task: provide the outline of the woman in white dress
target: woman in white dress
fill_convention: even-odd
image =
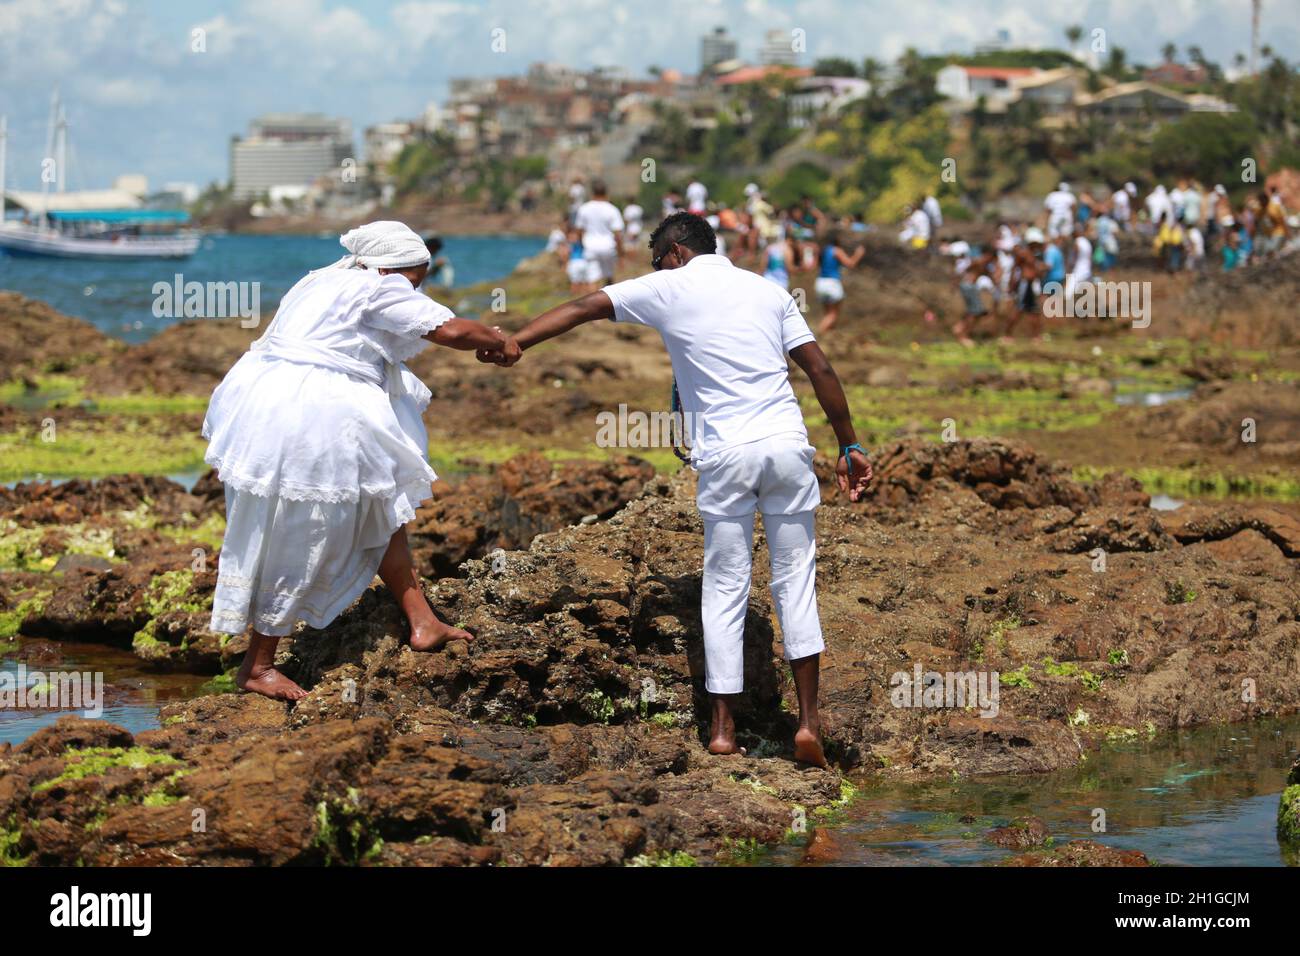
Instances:
[[[241,689],[281,700],[299,700],[306,692],[274,668],[275,645],[301,621],[316,629],[327,626],[369,586],[377,571],[411,623],[411,648],[425,652],[472,635],[439,621],[429,606],[414,568],[404,528],[437,479],[427,460],[427,435],[420,417],[432,394],[403,364],[431,342],[491,356],[511,348],[500,331],[460,318],[417,290],[428,271],[429,254],[421,238],[400,222],[375,222],[346,233],[339,241],[350,253],[332,267],[310,272],[285,295],[269,328],[228,373],[211,398],[202,433],[210,442],[206,457],[225,487],[227,518],[211,621],[211,630],[237,635],[252,627],[250,646],[235,681]]]

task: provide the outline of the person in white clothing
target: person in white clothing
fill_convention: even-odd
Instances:
[[[1150,223],[1154,229],[1158,229],[1159,224],[1166,218],[1173,218],[1174,214],[1173,206],[1166,188],[1162,185],[1157,185],[1148,196],[1145,203]]]
[[[699,215],[703,215],[707,207],[708,188],[697,180],[693,180],[686,188],[685,197],[687,205],[687,211]]]
[[[1069,184],[1062,181],[1054,192],[1050,192],[1043,203],[1049,214],[1048,225],[1048,234],[1052,237],[1069,234],[1074,218],[1074,211],[1077,201]]]
[[[603,181],[597,180],[592,185],[593,198],[579,207],[575,215],[575,228],[582,233],[582,244],[587,265],[587,281],[595,287],[613,281],[616,263],[620,254],[620,235],[625,226],[624,220],[616,207],[608,201],[607,189]]]
[[[1067,296],[1073,298],[1079,291],[1082,285],[1092,280],[1093,252],[1093,246],[1084,228],[1081,227],[1075,230],[1073,245],[1073,255],[1070,272],[1067,277],[1065,292]]]
[[[520,352],[589,321],[604,319],[647,325],[659,331],[670,355],[685,420],[689,423],[691,464],[699,474],[697,501],[704,523],[702,610],[706,689],[713,699],[709,751],[716,754],[744,753],[736,739],[731,699],[743,690],[743,633],[751,581],[753,516],[762,511],[770,554],[772,591],[781,629],[784,657],[791,662],[800,713],[793,751],[796,760],[825,767],[817,708],[819,660],[824,644],[815,595],[815,511],[820,495],[802,412],[788,380],[787,354],[805,371],[840,444],[836,483],[856,502],[872,477],[871,466],[856,438],[844,391],[789,292],[717,254],[714,231],[702,217],[679,212],[664,220],[649,239],[654,273],[616,284],[550,310],[528,323],[511,341]],[[513,365],[514,349],[485,352],[480,359]]]
[[[1112,217],[1122,230],[1129,231],[1132,210],[1131,205],[1131,196],[1127,186],[1116,189],[1111,198],[1112,212]]]
[[[623,234],[623,247],[625,252],[636,246],[639,241],[643,229],[644,209],[632,198],[622,210],[622,216],[625,226]]]
[[[306,692],[273,666],[277,642],[301,621],[316,629],[325,627],[369,587],[377,571],[408,617],[412,649],[429,652],[452,640],[471,640],[471,634],[441,622],[429,606],[413,564],[404,528],[437,479],[427,460],[427,436],[421,417],[431,393],[403,364],[431,342],[508,360],[514,348],[499,331],[454,315],[418,290],[428,269],[429,253],[420,237],[400,222],[374,222],[344,234],[339,241],[350,253],[332,267],[310,272],[285,295],[268,330],[230,370],[212,395],[202,430],[209,443],[205,457],[225,487],[227,519],[210,624],[212,632],[240,635],[252,627],[250,644],[235,681],[239,688],[279,700],[299,700]]]

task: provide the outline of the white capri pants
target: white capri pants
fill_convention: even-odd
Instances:
[[[706,690],[716,694],[734,694],[743,691],[743,638],[751,581],[755,511],[762,510],[770,557],[772,595],[781,629],[785,660],[796,660],[820,653],[824,647],[815,593],[815,509],[821,498],[812,466],[813,449],[802,439],[771,439],[735,447],[700,465],[698,501],[705,529],[702,612],[706,666]]]

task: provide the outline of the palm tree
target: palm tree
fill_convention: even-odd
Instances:
[[[1075,54],[1079,42],[1082,38],[1084,34],[1084,30],[1082,26],[1077,24],[1066,27],[1064,32],[1070,45],[1071,52]]]
[[[1173,63],[1177,55],[1177,46],[1171,42],[1165,44],[1162,48],[1162,54],[1165,63]]]

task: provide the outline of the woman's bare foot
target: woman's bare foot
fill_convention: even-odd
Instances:
[[[828,767],[818,734],[810,728],[801,727],[796,733],[794,739],[794,755],[796,762],[808,764],[823,768]]]
[[[413,628],[410,637],[410,645],[415,652],[431,652],[439,649],[449,642],[457,640],[470,641],[474,639],[473,635],[466,631],[436,620],[432,623]]]
[[[274,700],[291,702],[299,700],[307,696],[307,692],[294,682],[273,667],[250,668],[246,671],[242,666],[236,677],[236,685],[242,691],[259,694]]]

